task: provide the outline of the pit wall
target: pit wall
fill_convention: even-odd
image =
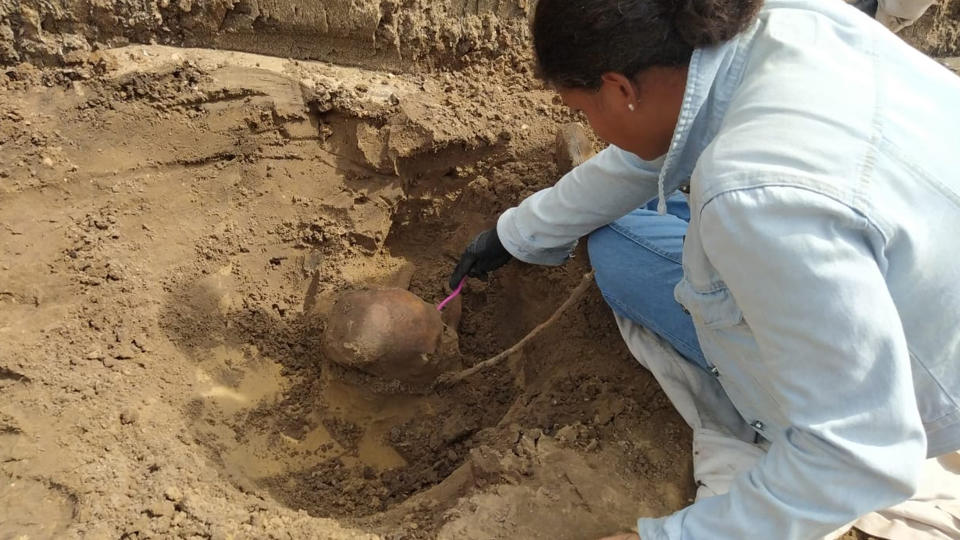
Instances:
[[[488,57],[523,48],[516,41],[525,39],[531,4],[524,0],[99,0],[0,0],[0,65],[27,61],[54,66],[70,60],[72,52],[137,43],[150,43],[236,50],[289,58],[319,60],[382,69],[409,71],[460,65],[477,56]]]
[[[408,72],[460,66],[479,58],[522,53],[528,34],[528,21],[536,0],[88,0],[0,0],[0,66],[26,61],[43,65],[59,65],[71,59],[71,53],[134,43],[156,43],[178,46],[226,49],[290,58],[328,61],[341,64]],[[960,56],[960,0],[941,0],[914,26],[901,32],[903,38],[924,52],[937,56]]]

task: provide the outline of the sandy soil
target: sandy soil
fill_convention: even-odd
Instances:
[[[527,32],[526,20],[533,2],[526,0],[479,0],[472,2],[458,0],[357,0],[205,0],[0,0],[0,63],[20,61],[57,65],[77,52],[136,43],[157,43],[167,45],[226,49],[302,59],[323,60],[369,67],[414,70],[465,65],[480,57],[516,54]]]
[[[0,139],[0,538],[589,538],[629,528],[637,516],[666,514],[689,503],[693,495],[688,430],[651,377],[635,363],[621,342],[608,310],[595,289],[507,364],[436,392],[404,392],[328,362],[322,346],[333,301],[343,291],[372,286],[404,286],[432,303],[446,296],[445,280],[465,242],[506,208],[557,179],[567,158],[557,155],[556,132],[574,119],[531,76],[523,45],[527,2],[404,2],[257,2],[73,2],[0,2]],[[551,315],[589,268],[582,248],[568,266],[550,269],[512,263],[488,281],[470,280],[460,306],[459,348],[466,366],[502,352]],[[143,44],[105,48],[150,40],[247,52]],[[935,12],[936,28],[953,28]]]
[[[914,25],[903,30],[900,34],[907,42],[928,54],[938,57],[960,56],[960,0],[940,0],[929,8],[927,12]]]
[[[45,65],[58,65],[75,55],[100,48],[139,43],[226,49],[291,58],[318,60],[382,69],[413,71],[470,65],[479,59],[500,56],[518,56],[528,38],[527,21],[536,0],[403,0],[183,0],[0,0],[0,64],[28,61]],[[960,0],[939,0],[915,26],[902,31],[903,38],[923,51],[938,56],[960,56]]]
[[[217,51],[135,46],[94,54],[64,69],[39,70],[27,64],[8,70],[0,106],[2,154],[0,201],[0,386],[0,535],[4,537],[231,537],[330,538],[380,534],[395,538],[583,538],[628,527],[637,515],[669,512],[686,504],[692,495],[687,431],[651,378],[636,366],[620,342],[606,308],[595,291],[509,364],[453,388],[423,395],[375,393],[375,386],[327,363],[320,352],[326,315],[337,292],[372,284],[405,284],[429,302],[443,298],[445,278],[464,243],[511,203],[556,179],[554,132],[570,117],[527,77],[495,62],[480,63],[459,74],[405,75]],[[459,342],[465,365],[476,363],[508,347],[552,313],[586,270],[583,255],[560,270],[511,265],[488,282],[470,281],[464,300]]]

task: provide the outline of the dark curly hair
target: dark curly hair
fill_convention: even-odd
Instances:
[[[616,72],[632,78],[648,67],[657,66],[675,67],[687,64],[695,48],[709,47],[730,39],[748,27],[763,4],[761,0],[538,0],[532,25],[539,77],[561,88],[600,88],[603,73]]]

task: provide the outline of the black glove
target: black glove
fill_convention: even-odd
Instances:
[[[878,0],[857,0],[853,2],[854,6],[865,13],[871,17],[875,18],[878,10]]]
[[[487,272],[495,270],[510,261],[513,257],[503,246],[496,232],[496,228],[492,228],[481,233],[469,244],[462,255],[451,276],[449,282],[451,289],[456,288],[464,276],[483,277]]]

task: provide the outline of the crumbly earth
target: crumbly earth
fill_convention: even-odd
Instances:
[[[960,56],[960,0],[940,0],[931,6],[925,14],[913,25],[903,30],[899,35],[906,41],[917,48],[935,57],[943,57]]]
[[[0,0],[0,63],[26,61],[56,66],[77,54],[101,48],[143,43],[225,49],[302,59],[323,60],[368,67],[413,70],[444,66],[463,66],[482,56],[513,55],[523,50],[529,14],[533,3],[526,0],[480,0],[473,2],[453,0],[184,0]]]
[[[330,363],[323,352],[327,315],[340,292],[370,286],[405,286],[430,303],[447,295],[445,281],[463,245],[501,211],[558,178],[556,132],[574,118],[532,78],[520,42],[529,5],[522,1],[461,3],[379,2],[376,18],[357,15],[369,2],[330,2],[294,29],[305,8],[296,2],[169,2],[113,5],[84,1],[0,6],[0,48],[7,54],[0,78],[0,538],[531,538],[582,539],[629,529],[637,516],[667,514],[693,498],[689,431],[650,375],[629,356],[596,289],[504,365],[435,392],[408,392]],[[487,281],[469,280],[463,297],[458,339],[464,365],[473,365],[511,346],[554,312],[589,267],[582,247],[565,267],[547,268],[511,263]],[[339,61],[335,64],[219,50],[143,44],[99,50],[100,46],[153,39]]]
[[[323,0],[117,0],[0,0],[0,64],[29,61],[35,64],[59,65],[79,54],[102,48],[142,43],[235,50],[291,58],[317,60],[375,68],[414,71],[466,66],[493,55],[521,57],[527,41],[527,22],[536,0]],[[935,56],[960,56],[960,0],[938,0],[917,24],[901,33],[913,45]]]
[[[398,394],[328,363],[322,353],[326,316],[337,293],[353,288],[409,282],[412,290],[431,303],[444,297],[446,277],[465,242],[510,204],[556,179],[553,155],[557,126],[571,119],[544,90],[494,60],[457,74],[405,75],[211,50],[134,46],[95,53],[65,69],[40,70],[26,63],[6,71],[0,109],[2,152],[0,203],[0,386],[0,530],[5,537],[73,537],[326,538],[380,535],[397,538],[581,538],[629,528],[636,516],[660,514],[682,507],[692,496],[688,432],[652,379],[629,356],[596,292],[508,364],[452,388],[425,394]],[[476,363],[512,345],[553,312],[587,268],[584,252],[566,267],[551,269],[512,264],[489,281],[470,281],[464,297],[459,343],[465,365]]]

